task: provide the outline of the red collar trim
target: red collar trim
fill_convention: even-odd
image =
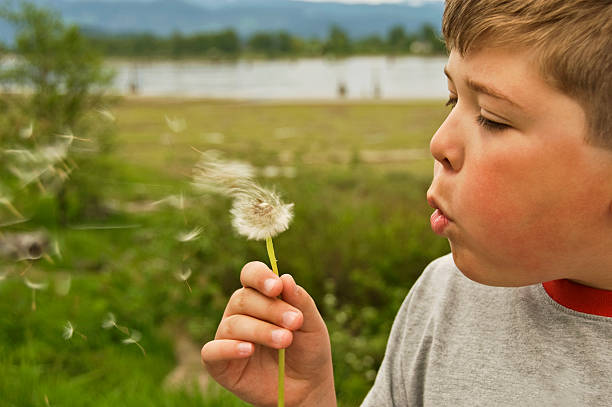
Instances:
[[[548,295],[556,302],[563,306],[579,312],[608,317],[612,317],[612,291],[594,288],[575,283],[566,279],[543,282],[542,284]]]

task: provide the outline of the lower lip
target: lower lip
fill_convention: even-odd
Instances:
[[[433,213],[430,218],[431,227],[435,234],[441,235],[449,223],[449,219],[437,208]]]

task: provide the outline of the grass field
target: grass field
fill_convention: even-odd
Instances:
[[[199,363],[199,347],[212,337],[228,297],[239,286],[238,273],[245,261],[266,259],[265,245],[240,238],[231,230],[228,201],[197,193],[190,184],[190,173],[202,150],[217,149],[229,157],[248,160],[260,169],[262,184],[275,186],[287,201],[295,203],[295,220],[289,230],[274,240],[281,272],[290,272],[314,297],[328,324],[332,342],[338,397],[342,406],[357,406],[371,385],[382,357],[392,320],[405,294],[428,262],[449,250],[446,242],[429,231],[429,213],[424,197],[431,177],[432,160],[428,153],[428,141],[448,111],[441,102],[369,103],[269,103],[143,98],[122,100],[114,109],[116,131],[112,151],[76,171],[67,195],[67,222],[60,222],[58,203],[53,197],[15,203],[31,221],[0,229],[4,233],[45,229],[58,244],[61,254],[52,253],[53,262],[41,260],[32,263],[4,261],[0,282],[0,406],[239,406],[246,405],[208,381]],[[121,343],[128,336],[119,329],[100,327],[110,311],[116,316],[117,324],[141,332],[144,355],[137,345]],[[46,289],[36,292],[36,310],[32,311],[32,290],[23,283],[24,272],[31,280],[49,283]],[[202,226],[202,237],[189,243],[178,242],[177,234]],[[69,341],[62,338],[62,328],[70,320],[77,331]],[[188,268],[194,272],[186,284],[175,276]],[[0,220],[10,219],[11,213],[2,209]],[[65,281],[70,277],[70,291],[66,292]]]

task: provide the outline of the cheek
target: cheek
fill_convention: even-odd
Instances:
[[[500,258],[524,259],[526,266],[537,266],[539,253],[546,247],[550,248],[559,242],[550,232],[556,221],[546,213],[546,201],[550,198],[540,189],[541,179],[536,167],[520,164],[524,161],[517,157],[509,158],[499,157],[492,159],[477,161],[471,168],[465,168],[465,182],[459,192],[460,214],[464,216],[466,232],[474,245],[480,247],[490,255]]]

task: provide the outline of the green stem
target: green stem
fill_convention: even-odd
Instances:
[[[278,360],[278,400],[277,407],[284,407],[284,381],[285,359],[285,349],[279,349]],[[266,237],[266,245],[268,253],[269,258],[274,272],[278,277],[279,274],[272,239],[271,237]]]

